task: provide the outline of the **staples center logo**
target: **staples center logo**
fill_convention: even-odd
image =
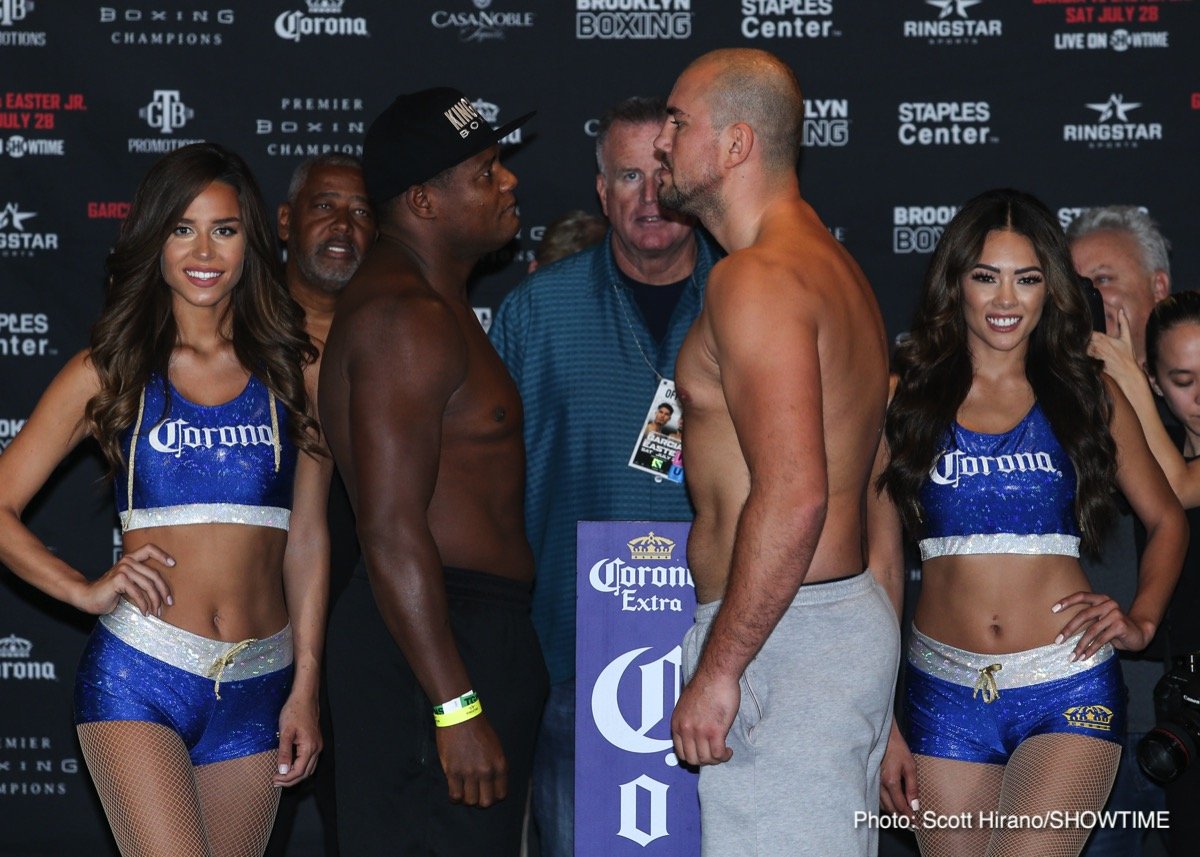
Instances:
[[[991,119],[989,101],[969,101],[965,102],[903,102],[898,105],[898,139],[901,144],[907,146],[948,145],[974,145],[999,142],[988,123]]]
[[[493,0],[472,0],[475,11],[457,11],[439,10],[432,13],[430,20],[432,26],[438,29],[457,28],[461,42],[478,42],[505,38],[505,30],[513,28],[529,28],[534,25],[535,13],[530,11],[519,12],[495,10],[491,9]]]
[[[935,8],[937,16],[930,20],[905,20],[902,25],[902,33],[905,38],[924,39],[930,44],[977,44],[981,38],[995,38],[1003,35],[1003,22],[998,19],[975,19],[970,17],[967,10],[981,4],[984,0],[924,0],[925,5]]]
[[[169,134],[182,127],[194,116],[194,110],[186,106],[182,101],[178,90],[155,90],[150,103],[139,109],[139,117],[145,119],[148,125],[163,134]]]
[[[1089,148],[1135,148],[1144,142],[1162,141],[1163,129],[1160,122],[1137,122],[1129,118],[1129,113],[1142,107],[1142,102],[1127,102],[1122,94],[1112,93],[1105,102],[1085,103],[1086,108],[1098,114],[1095,123],[1064,124],[1062,141],[1086,143]]]
[[[691,0],[576,0],[576,39],[638,40],[647,39],[685,39],[690,37],[692,30]]]
[[[12,634],[0,640],[0,679],[33,680],[46,680],[57,681],[56,668],[54,663],[49,661],[36,661],[31,658],[33,646],[30,641]]]
[[[299,42],[303,36],[347,36],[370,37],[367,21],[364,17],[342,17],[343,0],[306,0],[308,14],[295,10],[282,12],[275,20],[274,28],[277,36],[285,40]]]
[[[833,0],[740,0],[742,16],[740,31],[744,39],[815,39],[841,36],[841,31],[835,30],[832,18],[834,7]]]

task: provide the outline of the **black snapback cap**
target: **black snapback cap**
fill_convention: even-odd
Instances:
[[[535,114],[530,112],[498,128],[492,128],[461,91],[447,87],[439,87],[398,96],[371,124],[366,133],[363,150],[364,179],[369,196],[377,205],[401,194],[413,185],[429,180],[443,171],[480,153],[506,136]]]

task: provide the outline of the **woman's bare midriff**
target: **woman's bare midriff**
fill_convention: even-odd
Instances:
[[[1085,605],[1072,606],[1056,613],[1051,610],[1059,600],[1078,591],[1092,591],[1077,559],[1068,556],[987,554],[939,557],[924,562],[921,594],[914,618],[915,627],[928,636],[955,647],[981,653],[1012,653],[1052,644],[1063,628]]]
[[[164,605],[161,618],[172,625],[205,637],[231,642],[252,638],[263,639],[281,630],[288,622],[281,572],[287,533],[282,529],[234,524],[198,524],[194,525],[138,529],[125,534],[124,547],[127,553],[147,543],[156,545],[176,560],[171,568],[149,561],[161,572],[171,591],[174,605]]]

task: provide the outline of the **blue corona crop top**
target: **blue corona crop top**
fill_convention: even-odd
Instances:
[[[156,372],[143,391],[136,423],[122,434],[122,447],[127,450],[127,466],[115,486],[117,507],[123,530],[162,526],[210,523],[232,523],[288,529],[297,452],[285,431],[287,412],[263,383],[252,374],[244,390],[233,401],[207,407],[188,401]]]
[[[919,543],[922,560],[948,555],[985,554],[1055,554],[1079,557],[1079,533],[1074,514],[1076,475],[1070,459],[1059,444],[1040,406],[1036,404],[1017,426],[1001,435],[973,432],[954,423],[920,493],[926,524],[925,536]]]

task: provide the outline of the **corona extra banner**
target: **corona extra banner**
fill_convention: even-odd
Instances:
[[[575,857],[691,857],[699,852],[699,811],[696,774],[678,765],[671,741],[670,718],[683,683],[680,642],[693,619],[696,598],[686,558],[687,523],[645,522],[579,522],[578,531]]]

